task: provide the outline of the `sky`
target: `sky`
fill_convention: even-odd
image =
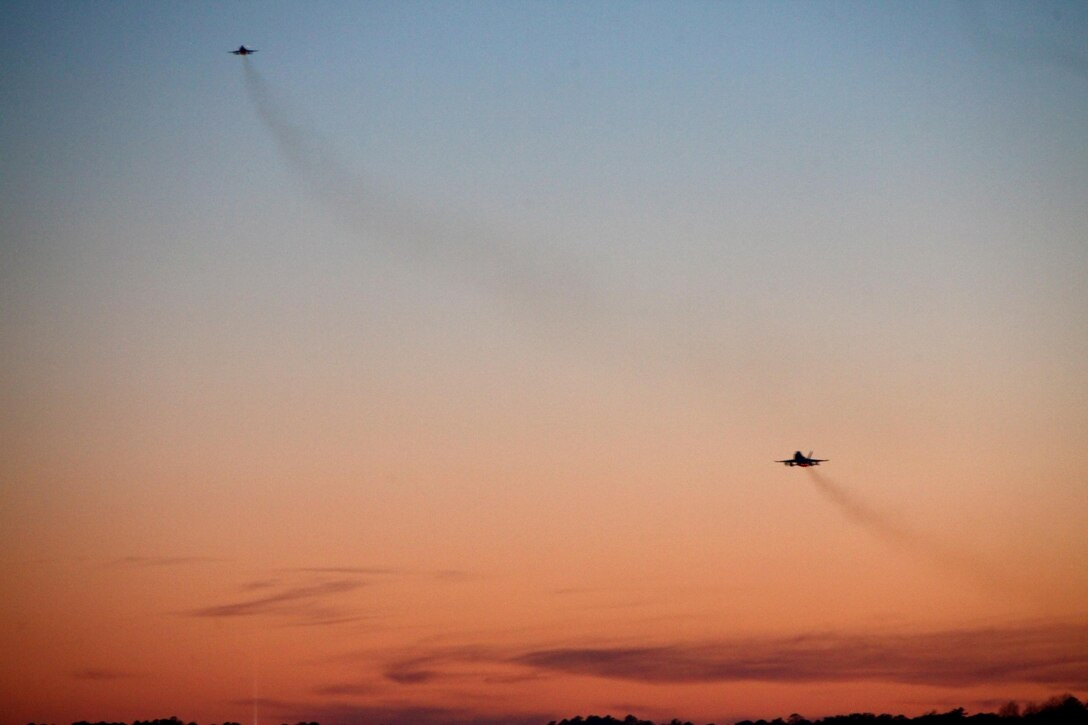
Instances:
[[[0,5],[0,650],[0,725],[156,718],[254,723],[526,725],[593,713],[710,722],[865,711],[915,714],[964,706],[972,713],[1067,692],[1088,697],[1088,485],[1082,461],[1088,414],[1088,6],[1079,2],[406,2],[7,2]],[[798,449],[830,460],[815,470],[775,465]]]

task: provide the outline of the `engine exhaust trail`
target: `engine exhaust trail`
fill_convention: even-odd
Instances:
[[[586,282],[585,265],[550,254],[544,245],[499,232],[493,227],[466,216],[391,192],[347,169],[342,161],[348,154],[339,153],[328,141],[296,121],[247,56],[242,58],[246,92],[259,119],[271,136],[286,165],[370,252],[380,254],[393,262],[452,277],[502,299],[508,305],[534,314],[583,321],[603,312],[599,292]]]
[[[817,491],[838,508],[845,517],[875,536],[913,556],[924,560],[949,574],[971,581],[979,587],[992,592],[1006,594],[1014,590],[1012,582],[975,553],[955,548],[927,536],[922,532],[912,528],[873,508],[858,496],[818,471],[808,467],[807,472]]]
[[[275,98],[268,85],[248,57],[243,57],[242,62],[247,94],[260,120],[269,132],[291,170],[304,177],[307,183],[319,188],[319,193],[328,193],[335,189],[341,188],[352,181],[333,155],[323,153],[313,134],[306,131],[300,125],[290,122],[285,111]]]
[[[907,545],[917,545],[921,543],[915,533],[897,523],[888,516],[868,506],[856,496],[833,482],[827,477],[812,468],[805,468],[817,489],[822,495],[837,506],[842,513],[849,519],[865,528],[871,533],[890,542]]]

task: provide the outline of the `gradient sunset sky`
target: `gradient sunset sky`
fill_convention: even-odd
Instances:
[[[178,717],[203,723],[529,724],[589,713],[712,722],[861,711],[995,710],[1004,701],[1088,694],[1088,10],[1084,2],[3,2],[0,14],[0,725]],[[775,465],[798,448],[831,460],[816,470]],[[241,43],[260,51],[246,59],[227,54]]]

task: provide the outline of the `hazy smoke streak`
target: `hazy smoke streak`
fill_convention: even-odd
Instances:
[[[847,517],[880,537],[893,542],[910,545],[920,545],[921,543],[916,534],[894,522],[890,517],[871,508],[851,493],[837,485],[813,468],[808,468],[807,471],[818,489],[826,498],[834,503]]]
[[[331,154],[323,153],[313,134],[306,132],[299,126],[288,121],[285,113],[276,101],[266,83],[247,57],[242,59],[247,92],[259,118],[272,135],[273,139],[291,169],[300,175],[321,194],[329,194],[355,183]]]
[[[449,273],[500,297],[507,303],[534,308],[534,312],[559,312],[584,318],[601,310],[600,299],[573,264],[540,254],[541,245],[523,244],[516,246],[493,230],[461,215],[411,202],[365,182],[342,166],[339,155],[325,141],[292,121],[248,58],[243,58],[245,85],[258,116],[275,141],[289,168],[301,178],[373,252],[384,253],[389,259],[443,273]]]
[[[911,554],[927,560],[948,572],[973,581],[984,588],[1006,592],[1012,590],[1012,583],[989,564],[972,553],[952,548],[944,543],[928,538],[918,531],[898,523],[888,516],[872,508],[857,496],[814,469],[805,469],[818,490],[828,500],[835,504],[844,515],[873,534],[897,546]]]

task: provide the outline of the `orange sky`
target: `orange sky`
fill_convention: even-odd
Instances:
[[[710,722],[865,711],[913,714],[962,706],[973,712],[1065,692],[1088,697],[1088,506],[1081,454],[1088,431],[1087,79],[1080,5],[950,7],[755,3],[601,4],[327,4],[302,14],[294,4],[30,5],[7,8],[0,49],[10,112],[0,126],[0,435],[0,725],[178,717],[190,722],[521,725],[592,713]],[[830,460],[815,471],[775,465],[798,448]],[[241,60],[225,53],[243,40],[261,53]]]

